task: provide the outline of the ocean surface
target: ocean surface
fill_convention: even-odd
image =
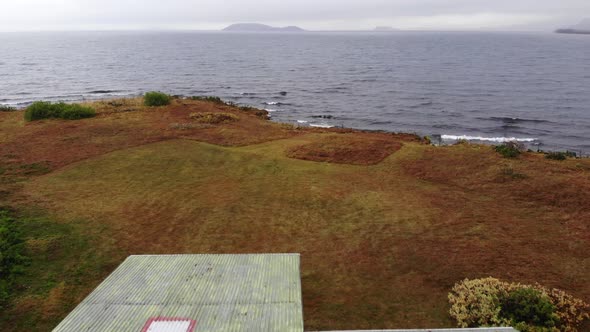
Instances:
[[[214,95],[236,103],[268,109],[274,120],[316,126],[338,126],[399,132],[413,132],[423,135],[439,135],[446,143],[461,138],[491,142],[516,139],[540,149],[567,149],[590,154],[590,36],[540,33],[438,32],[350,33],[249,33],[185,32],[69,32],[65,33],[0,33],[0,103],[23,107],[35,100],[70,101],[138,95],[151,90],[159,90],[176,95]]]

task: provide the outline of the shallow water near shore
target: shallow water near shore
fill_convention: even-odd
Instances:
[[[35,100],[73,101],[138,95],[148,90],[159,90],[176,95],[214,95],[235,103],[268,109],[274,120],[318,127],[342,126],[355,128],[417,133],[421,135],[440,135],[445,142],[461,139],[495,143],[513,139],[541,149],[569,149],[586,154],[590,153],[590,40],[587,36],[523,33],[470,33],[448,32],[243,34],[239,33],[166,32],[79,32],[75,33],[0,33],[0,104],[24,106]]]

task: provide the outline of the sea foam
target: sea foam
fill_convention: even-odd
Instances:
[[[323,123],[321,124],[309,124],[310,127],[325,128],[332,128],[335,126]]]
[[[505,137],[484,137],[480,136],[458,135],[441,135],[442,140],[457,140],[480,141],[485,141],[502,143],[509,142],[533,142],[537,140],[536,138],[527,138]]]

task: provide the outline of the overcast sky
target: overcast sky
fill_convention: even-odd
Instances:
[[[240,22],[257,22],[280,26],[297,25],[310,30],[358,30],[371,29],[377,26],[390,26],[403,29],[431,29],[454,30],[495,29],[524,30],[538,29],[553,29],[561,25],[573,25],[585,17],[590,17],[590,0],[0,0],[0,31],[45,30],[106,30],[139,29],[220,29],[229,24]]]

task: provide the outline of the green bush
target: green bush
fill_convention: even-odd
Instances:
[[[144,103],[145,105],[150,107],[159,106],[164,106],[169,105],[171,101],[171,97],[165,93],[153,91],[149,92],[144,95]]]
[[[512,142],[508,142],[506,143],[495,147],[495,151],[499,153],[505,158],[515,158],[519,156],[521,152],[521,148],[518,143]]]
[[[16,108],[11,106],[5,105],[0,105],[0,112],[12,112],[17,110]]]
[[[0,307],[4,305],[10,296],[14,281],[14,277],[18,274],[22,272],[23,265],[28,261],[23,254],[24,250],[24,241],[16,220],[10,217],[7,211],[0,209]]]
[[[90,107],[86,107],[78,104],[67,104],[62,102],[53,104],[49,102],[38,101],[26,108],[24,116],[26,121],[32,121],[44,119],[57,118],[72,120],[94,117],[96,114],[95,110]]]
[[[74,120],[93,117],[97,113],[95,113],[94,109],[76,104],[66,105],[62,110],[60,116],[61,118],[70,120]]]
[[[545,158],[552,160],[556,160],[561,161],[566,160],[568,156],[566,153],[562,152],[551,152],[546,154]]]
[[[512,291],[504,298],[502,299],[500,304],[501,308],[500,312],[500,316],[518,325],[526,325],[535,327],[552,328],[556,326],[559,319],[555,312],[556,310],[555,306],[551,303],[550,298],[538,291],[532,288],[520,288]]]
[[[50,118],[56,117],[56,106],[48,102],[38,101],[29,106],[25,111],[25,121],[32,121]]]

